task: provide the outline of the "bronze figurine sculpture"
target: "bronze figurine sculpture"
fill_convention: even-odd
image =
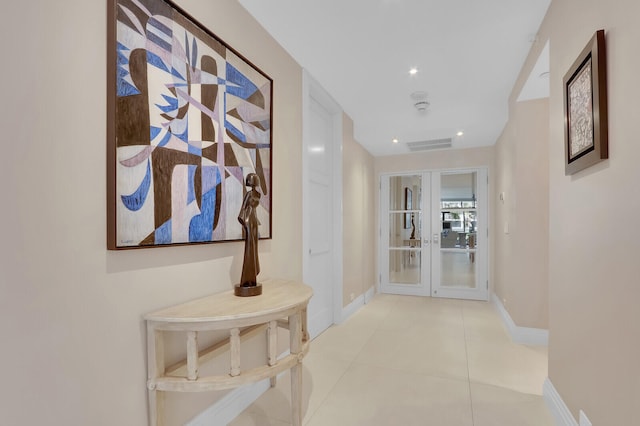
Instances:
[[[415,233],[416,229],[414,219],[414,215],[415,214],[411,213],[411,223],[412,231],[410,237],[411,240],[414,240],[415,238]]]
[[[255,188],[260,185],[260,180],[257,174],[251,173],[247,175],[245,184],[251,188],[246,193],[244,197],[241,209],[239,213],[238,220],[243,226],[245,243],[242,273],[240,283],[235,285],[235,295],[244,297],[260,295],[262,292],[262,285],[257,282],[257,276],[260,272],[260,268],[258,254],[258,227],[260,224],[257,214],[257,209],[259,205],[261,195]]]

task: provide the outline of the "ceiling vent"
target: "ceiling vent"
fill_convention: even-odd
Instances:
[[[406,144],[411,152],[425,151],[437,149],[450,148],[452,145],[452,138],[445,138],[443,139],[438,139],[423,141],[409,142]]]

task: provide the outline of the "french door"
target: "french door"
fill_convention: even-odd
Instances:
[[[385,293],[482,300],[488,300],[488,290],[487,173],[486,169],[431,171],[418,173],[381,175],[380,272],[380,291]]]

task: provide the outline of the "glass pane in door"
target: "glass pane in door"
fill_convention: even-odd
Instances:
[[[440,218],[442,225],[440,240],[441,287],[452,287],[475,288],[477,284],[476,275],[476,239],[477,207],[476,203],[477,185],[477,172],[453,172],[441,174],[441,183]]]
[[[413,284],[417,285],[421,284],[421,252],[419,231],[421,222],[419,213],[410,213],[407,219],[412,224],[411,233],[407,239],[404,225],[405,217],[405,213],[390,213],[389,234],[389,282],[401,284]]]
[[[411,175],[409,176],[391,176],[389,182],[389,254],[389,272],[388,283],[422,285],[422,266],[421,227],[422,220],[420,208],[422,188],[422,175]]]

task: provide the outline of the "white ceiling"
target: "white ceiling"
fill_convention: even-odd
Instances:
[[[375,156],[408,153],[407,142],[452,138],[454,149],[495,144],[507,120],[508,98],[551,0],[265,0],[238,0],[293,57],[328,91],[354,121],[356,140]],[[426,112],[417,112],[410,95],[414,91],[427,91],[430,105]],[[418,68],[418,74],[409,75],[410,67]],[[399,138],[399,143],[393,145],[392,138]],[[455,136],[463,130],[464,136]]]

